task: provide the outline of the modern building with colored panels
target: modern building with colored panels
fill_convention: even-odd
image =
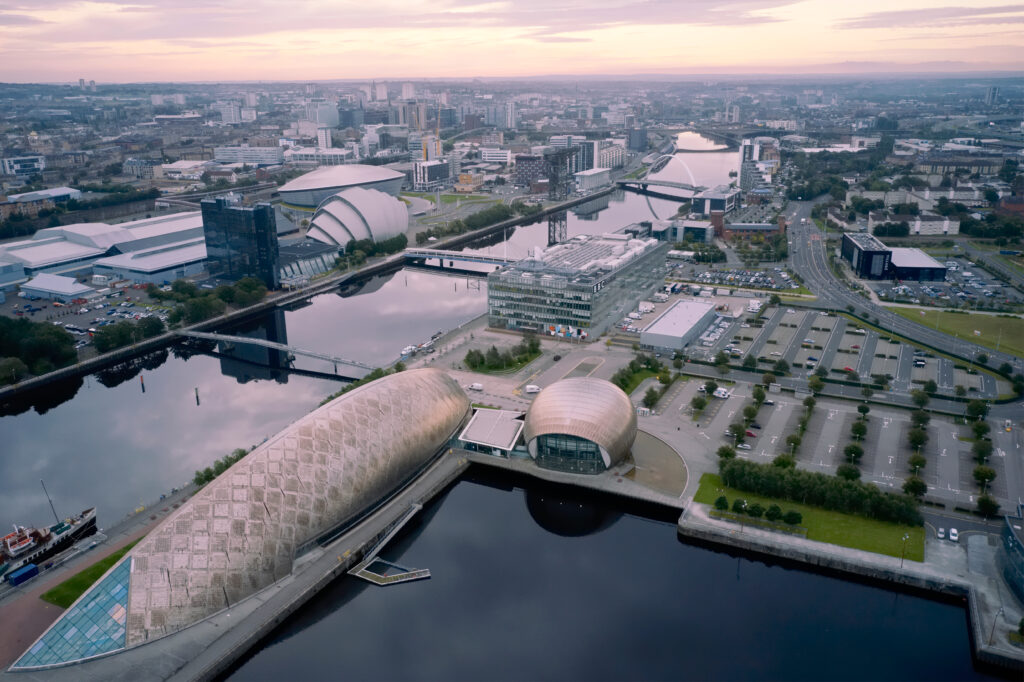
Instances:
[[[331,540],[366,517],[425,470],[442,453],[470,417],[470,402],[460,387],[441,370],[426,368],[393,374],[350,391],[305,416],[259,446],[172,512],[89,589],[13,664],[11,671],[27,671],[87,662],[91,658],[112,655],[179,632],[264,591],[290,575],[296,562],[305,552]]]
[[[490,327],[580,339],[595,339],[612,325],[618,317],[655,290],[662,283],[663,267],[670,244],[652,239],[636,239],[627,234],[579,235],[567,242],[544,249],[537,248],[532,256],[488,274],[488,318]]]
[[[382,241],[404,233],[408,228],[409,219],[407,207],[402,201],[384,192],[359,188],[352,188],[331,195],[320,204],[311,221],[307,236],[317,241],[344,249],[350,241],[367,240]]]
[[[558,381],[539,392],[527,412],[523,434],[530,455],[540,467],[573,473],[596,474],[611,469],[627,460],[637,433],[636,412],[629,398],[620,388],[605,380],[588,377],[577,377]]]
[[[355,187],[380,190],[397,197],[405,178],[403,174],[384,167],[359,164],[346,164],[334,166],[325,166],[305,174],[283,185],[279,190],[283,203],[291,208],[312,213],[326,198],[343,190]]]

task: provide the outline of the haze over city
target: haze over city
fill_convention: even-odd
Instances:
[[[519,77],[555,74],[586,75],[768,73],[772,74],[1003,71],[1024,67],[1024,5],[975,1],[943,6],[924,0],[858,2],[761,0],[702,0],[678,1],[588,0],[481,2],[476,0],[353,2],[238,0],[111,0],[97,3],[71,0],[6,0],[0,7],[0,80],[15,82],[68,82],[84,72],[101,82],[395,78]]]

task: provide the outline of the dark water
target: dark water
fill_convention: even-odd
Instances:
[[[672,521],[638,517],[612,499],[581,496],[519,480],[513,490],[511,480],[476,471],[428,509],[421,525],[383,551],[384,559],[433,572],[429,580],[380,588],[345,575],[279,628],[231,677],[238,680],[320,679],[385,680],[910,680],[958,680],[985,679],[972,668],[964,608],[690,546],[678,541]]]

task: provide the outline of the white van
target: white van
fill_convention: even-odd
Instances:
[[[484,388],[482,383],[473,383],[467,386],[468,391],[469,390],[478,391],[483,391]]]
[[[531,385],[526,385],[524,390],[528,394],[533,394],[538,393],[542,390],[538,385],[534,385],[530,384]]]

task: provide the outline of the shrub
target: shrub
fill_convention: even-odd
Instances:
[[[746,513],[750,516],[754,518],[760,518],[764,513],[764,507],[756,502],[747,508]]]
[[[787,524],[792,525],[798,525],[802,523],[802,514],[794,510],[790,510],[785,513],[783,517],[783,521]]]
[[[766,510],[764,515],[767,520],[775,522],[779,520],[783,515],[781,508],[777,505],[773,504]]]
[[[837,468],[836,475],[843,479],[852,481],[860,479],[860,471],[858,467],[849,463],[843,463]]]
[[[719,496],[715,501],[714,505],[716,509],[723,511],[727,510],[729,505],[726,496]]]
[[[746,501],[740,498],[736,498],[732,505],[732,511],[736,513],[743,513],[746,507]]]

